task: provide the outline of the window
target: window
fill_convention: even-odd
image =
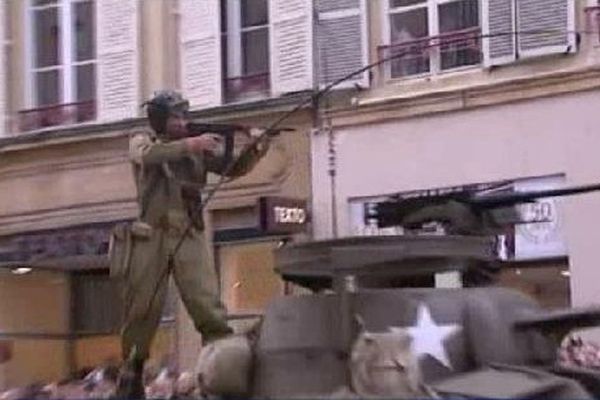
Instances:
[[[228,101],[234,101],[258,97],[267,94],[269,89],[269,37],[268,0],[221,0],[221,19],[223,63],[225,96]]]
[[[29,47],[28,97],[30,109],[21,113],[24,129],[28,130],[48,126],[86,121],[94,118],[95,114],[94,100],[96,96],[95,78],[96,64],[94,0],[30,0],[28,17]]]
[[[389,7],[389,46],[384,46],[384,57],[397,55],[399,57],[390,62],[389,74],[392,78],[436,72],[471,65],[477,64],[481,61],[479,18],[479,9],[478,0],[387,0]]]

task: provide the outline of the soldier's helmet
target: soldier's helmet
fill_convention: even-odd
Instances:
[[[143,104],[146,108],[148,119],[153,130],[158,134],[165,134],[166,123],[169,116],[185,116],[189,109],[189,102],[178,92],[170,90],[162,90],[154,93],[154,96]]]

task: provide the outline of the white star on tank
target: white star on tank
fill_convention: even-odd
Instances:
[[[421,357],[427,353],[436,359],[449,369],[452,369],[449,359],[444,346],[444,340],[461,330],[461,326],[456,324],[442,325],[437,325],[432,317],[429,309],[426,305],[420,304],[418,308],[416,326],[404,328],[396,327],[390,327],[390,331],[398,333],[403,332],[408,332],[413,339],[412,348],[417,357]]]

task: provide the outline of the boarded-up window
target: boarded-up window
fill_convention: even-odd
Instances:
[[[275,265],[272,251],[276,248],[278,242],[265,242],[252,244],[226,245],[219,247],[217,258],[221,280],[221,293],[229,314],[257,313],[262,311],[274,297],[283,294],[283,282],[278,274],[274,270]]]

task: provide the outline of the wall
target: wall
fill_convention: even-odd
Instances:
[[[175,58],[168,56],[174,45],[174,38],[173,23],[176,17],[173,10],[177,2],[172,0],[162,1],[140,1],[141,14],[140,18],[141,58],[141,95],[143,100],[151,97],[154,91],[162,89],[175,87],[173,77],[173,68]]]
[[[24,41],[20,39],[25,37],[25,24],[23,23],[25,19],[24,9],[25,1],[7,1],[7,18],[11,20],[8,25],[7,34],[9,41],[7,56],[7,101],[8,133],[17,131],[17,123],[16,112],[22,108],[25,93],[23,89],[25,86],[24,66],[25,54]]]
[[[115,138],[100,138],[96,140],[82,141],[26,148],[22,150],[13,149],[1,151],[3,161],[0,167],[0,234],[11,234],[25,231],[40,230],[127,217],[135,213],[134,203],[135,193],[130,165],[127,158],[127,136]]]
[[[442,113],[366,125],[342,127],[336,130],[337,177],[336,206],[339,230],[342,235],[349,233],[348,199],[352,197],[377,195],[403,191],[560,173],[565,173],[568,184],[600,183],[600,164],[596,153],[600,145],[600,137],[596,133],[600,120],[596,105],[600,98],[598,91],[591,91],[456,112]],[[566,234],[568,242],[571,266],[571,291],[574,306],[600,301],[596,283],[598,279],[596,255],[597,219],[600,214],[600,194],[592,193],[565,201]],[[315,207],[316,237],[331,237],[330,180],[327,174],[327,137],[322,135],[313,137],[313,188]]]
[[[69,292],[67,279],[63,274],[38,272],[21,276],[13,275],[7,272],[0,272],[0,331],[4,332],[64,334],[68,332],[69,304]],[[68,346],[65,340],[52,340],[28,338],[15,338],[13,342],[13,355],[10,361],[2,365],[4,371],[0,384],[5,388],[32,383],[38,381],[47,382],[64,378],[69,372]]]

